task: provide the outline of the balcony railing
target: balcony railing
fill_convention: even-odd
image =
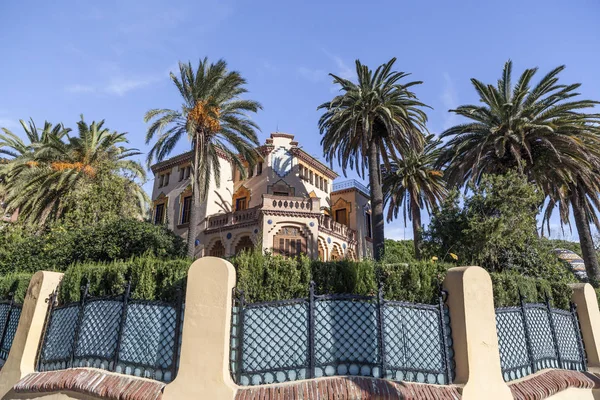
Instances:
[[[320,212],[320,200],[317,198],[293,197],[287,196],[279,196],[268,194],[263,194],[263,201],[262,210],[276,210],[298,212]]]
[[[233,225],[250,221],[257,220],[258,216],[258,211],[259,207],[254,207],[247,209],[228,213],[218,214],[209,217],[208,220],[207,229],[212,229],[219,228],[224,226]]]
[[[345,181],[333,183],[333,192],[352,188],[356,189],[368,197],[370,196],[370,191],[365,185],[354,179],[350,179]]]
[[[349,241],[353,241],[357,238],[356,232],[344,224],[335,221],[330,217],[326,215],[319,215],[319,230],[345,239]]]

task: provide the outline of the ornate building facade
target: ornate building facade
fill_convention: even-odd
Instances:
[[[196,242],[196,256],[231,256],[247,248],[260,248],[287,256],[293,256],[303,253],[314,259],[329,260],[346,258],[358,259],[372,256],[371,235],[371,213],[368,188],[354,180],[333,183],[337,176],[335,172],[300,148],[292,135],[278,132],[272,134],[265,144],[257,149],[261,157],[253,168],[247,168],[244,180],[241,173],[233,167],[224,155],[220,157],[220,186],[211,181],[207,201],[199,207],[200,220]],[[151,166],[154,176],[152,220],[157,224],[165,224],[179,235],[186,238],[190,216],[191,194],[190,182],[192,153],[188,152]]]

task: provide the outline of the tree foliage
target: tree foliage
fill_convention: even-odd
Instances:
[[[423,132],[426,128],[427,117],[423,109],[426,105],[419,101],[410,88],[423,82],[415,81],[401,84],[401,81],[410,74],[391,70],[396,60],[395,57],[374,71],[356,59],[357,82],[331,74],[335,84],[339,85],[341,93],[328,102],[322,104],[317,109],[325,111],[319,120],[320,132],[323,136],[321,142],[326,160],[332,163],[334,159],[338,160],[344,174],[348,169],[356,169],[362,177],[368,168],[371,199],[373,232],[373,249],[375,258],[379,259],[383,256],[384,246],[384,227],[382,182],[380,167],[382,162],[389,171],[392,159],[398,159],[412,148],[422,149],[424,142]]]
[[[121,218],[134,217],[142,218],[146,210],[147,196],[141,187],[145,177],[145,172],[141,165],[130,158],[141,153],[135,149],[126,148],[121,143],[127,143],[126,133],[112,132],[104,126],[104,121],[87,124],[82,118],[77,125],[77,135],[69,136],[70,129],[46,123],[40,134],[32,121],[28,127],[22,122],[29,144],[8,130],[3,129],[4,134],[0,134],[0,150],[12,158],[0,167],[0,175],[3,182],[6,207],[13,210],[19,209],[19,217],[22,222],[40,228],[65,219],[67,215],[74,214],[71,219],[86,223],[94,223],[112,216]],[[105,207],[112,209],[107,215],[103,214]]]
[[[243,161],[248,162],[252,167],[256,158],[255,148],[258,144],[257,132],[259,128],[249,117],[249,113],[254,113],[263,107],[258,102],[240,98],[247,93],[246,81],[239,72],[228,70],[227,64],[223,59],[211,64],[207,58],[200,60],[195,71],[191,64],[179,62],[179,76],[170,73],[171,79],[178,90],[183,102],[180,109],[150,109],[145,116],[145,122],[150,123],[146,136],[146,143],[155,142],[147,157],[148,165],[154,160],[161,161],[167,157],[182,138],[186,138],[191,143],[194,156],[192,164],[192,200],[188,233],[188,256],[193,257],[195,253],[196,228],[199,222],[197,210],[206,199],[210,185],[213,181],[220,187],[220,166],[219,157],[223,155],[240,171],[245,171]]]
[[[448,261],[450,253],[457,254],[462,265],[478,265],[490,271],[512,271],[535,277],[556,277],[561,280],[573,278],[553,252],[552,247],[538,237],[536,219],[543,195],[537,187],[528,183],[524,176],[514,171],[509,171],[504,175],[483,175],[478,185],[470,184],[469,194],[464,196],[462,206],[460,196],[456,190],[450,194],[439,211],[435,212],[426,234],[430,254]]]

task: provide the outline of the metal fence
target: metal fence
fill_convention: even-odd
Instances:
[[[504,380],[509,381],[523,377],[546,368],[557,368],[582,371],[587,369],[585,353],[581,335],[580,327],[576,311],[576,305],[572,303],[569,311],[551,307],[550,301],[547,296],[545,303],[525,303],[524,298],[520,294],[520,306],[496,308],[496,320],[501,364]]]
[[[53,293],[49,300],[49,311],[41,347],[38,353],[38,370],[43,371],[75,367],[93,367],[130,375],[140,376],[167,382],[175,377],[178,365],[181,337],[181,329],[184,310],[180,290],[174,303],[130,299],[130,284],[127,284],[124,294],[117,296],[92,298],[88,296],[88,285],[84,289],[80,301],[56,306],[57,294]]]
[[[454,366],[449,313],[445,301],[445,293],[440,292],[439,303],[432,305],[384,300],[382,290],[375,296],[337,295],[316,295],[311,283],[309,298],[260,303],[246,304],[243,292],[236,291],[232,313],[231,372],[236,383],[244,386],[290,381],[323,376],[344,375],[360,375],[404,381],[412,381],[439,384],[452,383]]]
[[[22,305],[15,303],[12,293],[9,300],[0,301],[0,325],[1,329],[0,340],[0,366],[4,364],[8,357],[16,332],[22,309]]]

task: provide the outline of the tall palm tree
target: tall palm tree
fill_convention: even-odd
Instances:
[[[387,221],[397,218],[401,209],[404,217],[404,223],[406,226],[407,218],[412,221],[415,255],[418,260],[421,256],[421,211],[424,207],[429,214],[446,198],[447,190],[442,171],[435,167],[441,151],[439,147],[440,140],[429,134],[426,138],[426,144],[423,150],[413,149],[404,154],[403,158],[392,163],[392,169],[384,171],[383,182],[384,204],[388,206]]]
[[[239,98],[248,91],[245,87],[246,81],[237,71],[229,71],[224,59],[211,64],[205,57],[195,71],[190,63],[179,63],[179,78],[174,73],[169,74],[183,100],[180,110],[164,109],[152,109],[145,114],[145,122],[152,121],[146,136],[146,143],[152,142],[157,135],[156,141],[148,156],[148,165],[155,159],[161,161],[170,154],[176,144],[185,136],[191,143],[194,154],[192,168],[192,200],[188,230],[188,256],[194,258],[197,227],[199,223],[198,207],[206,200],[210,183],[213,176],[217,186],[220,186],[220,168],[218,153],[224,154],[238,170],[244,171],[244,159],[252,166],[256,158],[255,148],[258,144],[257,132],[259,128],[248,116],[248,112],[256,112],[263,107],[258,102]]]
[[[482,105],[465,105],[451,111],[471,121],[450,128],[443,133],[441,137],[451,137],[440,157],[439,164],[447,166],[445,176],[449,183],[462,185],[469,181],[479,182],[483,174],[503,173],[512,168],[526,175],[529,181],[539,186],[549,198],[551,208],[561,202],[563,209],[563,222],[569,213],[564,213],[564,207],[569,205],[573,208],[587,272],[591,280],[600,280],[600,272],[594,252],[587,251],[594,245],[589,230],[590,212],[586,212],[581,202],[583,193],[598,193],[598,174],[600,162],[600,115],[582,111],[595,106],[599,102],[588,100],[573,100],[578,94],[579,83],[566,85],[558,83],[558,75],[566,67],[560,66],[547,73],[534,87],[529,86],[538,68],[525,69],[515,85],[512,84],[512,61],[505,64],[502,76],[497,85],[487,85],[476,79],[470,79],[480,98]]]
[[[104,121],[88,125],[82,117],[78,124],[78,136],[73,137],[57,135],[50,135],[47,140],[32,145],[33,151],[26,151],[9,162],[9,169],[6,175],[6,185],[7,195],[5,200],[8,207],[14,209],[19,208],[21,218],[27,223],[42,226],[49,220],[59,220],[67,210],[65,199],[84,179],[89,179],[91,184],[100,170],[116,175],[125,174],[133,197],[138,200],[138,217],[143,215],[147,198],[142,188],[133,180],[145,178],[145,172],[140,164],[127,158],[141,154],[138,150],[122,147],[120,143],[127,143],[126,134],[113,132],[103,127]]]
[[[16,134],[4,127],[0,128],[0,151],[0,155],[7,156],[12,159],[34,151],[36,146],[47,144],[52,138],[61,139],[72,130],[64,127],[62,123],[54,125],[47,121],[44,122],[44,127],[40,129],[36,126],[34,121],[31,118],[27,125],[24,120],[19,121],[29,142],[28,144]]]
[[[347,168],[356,169],[363,178],[366,166],[368,170],[373,216],[372,223],[374,256],[377,261],[384,255],[384,210],[381,172],[380,167],[382,160],[387,169],[391,168],[391,160],[413,148],[422,149],[424,142],[423,132],[428,118],[422,108],[426,107],[409,88],[423,82],[415,81],[403,84],[399,81],[408,76],[408,73],[392,71],[396,58],[390,60],[373,71],[356,59],[357,83],[332,74],[334,84],[338,84],[342,93],[317,108],[325,110],[319,121],[320,132],[323,136],[321,142],[326,159],[331,163],[336,157],[345,175]]]

